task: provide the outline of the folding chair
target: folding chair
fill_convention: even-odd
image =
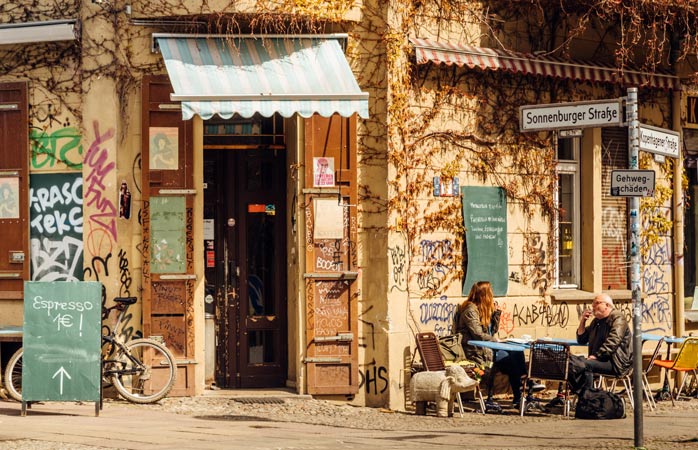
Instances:
[[[520,408],[520,415],[523,416],[526,410],[526,404],[529,400],[531,393],[526,391],[527,381],[533,378],[544,380],[558,381],[562,383],[561,391],[564,396],[563,403],[563,414],[568,417],[570,413],[570,388],[568,380],[568,374],[570,355],[569,345],[565,343],[552,342],[548,340],[537,340],[531,343],[530,349],[528,371],[523,380],[524,392],[522,396]]]
[[[624,374],[619,376],[599,375],[598,386],[610,391],[615,391],[618,380],[622,380],[626,394],[628,397],[631,408],[634,408],[634,399],[632,391],[632,367]],[[652,369],[658,357],[665,339],[663,336],[658,342],[653,354],[647,366],[641,375],[643,393],[651,410],[654,411],[656,408],[656,403],[650,387],[647,375]]]
[[[598,376],[596,387],[612,392],[616,390],[619,379],[622,383],[626,394],[631,407],[634,408],[634,398],[632,388],[632,368],[631,368],[623,374],[617,376],[606,374],[597,374]],[[651,409],[653,410],[652,401],[648,400]],[[651,398],[650,394],[647,399]],[[645,394],[647,396],[646,391]]]
[[[432,371],[445,370],[445,363],[439,345],[438,337],[432,332],[425,332],[416,334],[416,346],[420,356],[425,371]],[[485,403],[478,384],[474,384],[475,395],[479,402],[482,414],[485,414]],[[462,401],[459,394],[456,397],[460,413],[462,418],[463,410]]]
[[[669,371],[675,371],[674,389],[670,389],[672,405],[675,405],[675,399],[679,398],[689,376],[684,376],[681,384],[676,395],[673,395],[673,391],[676,387],[676,377],[679,372],[692,374],[695,380],[697,376],[696,369],[698,366],[698,337],[689,337],[683,342],[675,359],[673,360],[655,360],[654,365],[664,368],[667,371],[665,376],[668,380]]]

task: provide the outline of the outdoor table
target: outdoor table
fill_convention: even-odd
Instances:
[[[491,341],[469,340],[467,344],[479,347],[493,349],[493,363],[496,359],[497,351],[501,350],[511,352],[524,352],[528,347],[524,344],[519,344],[504,342]],[[486,410],[490,410],[494,412],[501,412],[501,407],[493,401],[493,387],[495,374],[493,368],[491,368],[487,383],[488,383],[488,397],[486,401]]]

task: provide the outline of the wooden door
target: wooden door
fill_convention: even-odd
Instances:
[[[143,206],[142,210],[143,244],[143,336],[162,336],[169,349],[173,351],[178,363],[177,382],[171,395],[193,395],[195,386],[194,295],[196,276],[194,272],[193,231],[193,206],[195,191],[193,184],[193,145],[191,121],[183,121],[178,102],[169,101],[173,90],[166,76],[145,77],[143,84],[142,141]]]
[[[305,360],[308,374],[308,393],[313,394],[355,394],[358,390],[358,345],[357,292],[356,281],[358,264],[356,250],[357,230],[356,207],[356,115],[346,118],[335,115],[330,118],[316,116],[306,120],[305,174],[306,236],[306,331],[307,347]]]
[[[28,166],[29,162],[29,139],[27,85],[24,81],[15,83],[0,83],[0,227],[2,234],[0,241],[0,299],[23,300],[23,283],[30,275],[28,206],[29,188]],[[20,322],[10,325],[21,325]]]

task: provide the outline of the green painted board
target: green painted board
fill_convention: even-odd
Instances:
[[[462,186],[461,190],[465,231],[467,260],[466,275],[462,291],[464,296],[468,295],[473,284],[479,281],[490,281],[495,296],[506,296],[508,287],[508,255],[507,232],[507,207],[506,194],[502,188],[496,187]]]
[[[101,307],[102,285],[98,282],[24,282],[24,304],[22,394],[23,401],[99,401],[101,377]]]
[[[184,273],[186,269],[185,249],[186,239],[186,224],[185,220],[186,206],[184,197],[150,197],[151,239],[150,268],[152,273]]]

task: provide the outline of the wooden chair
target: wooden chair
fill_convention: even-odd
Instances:
[[[689,375],[690,373],[696,379],[698,375],[695,370],[698,368],[698,337],[689,337],[683,342],[675,359],[673,360],[655,360],[654,365],[665,368],[667,378],[670,371],[675,371],[677,376],[679,372]],[[679,398],[689,376],[684,376],[681,384],[676,395],[673,395],[673,391],[676,387],[676,376],[674,383],[674,389],[670,389],[672,405],[675,405],[675,399]]]
[[[569,345],[565,343],[552,342],[547,340],[537,340],[531,343],[530,349],[528,371],[523,380],[524,392],[522,396],[520,408],[520,415],[523,416],[525,412],[530,393],[526,392],[527,381],[534,378],[544,380],[557,381],[562,382],[560,392],[564,395],[563,404],[563,414],[569,418],[571,405],[570,396],[570,388],[568,380],[569,369],[570,351]]]
[[[438,337],[432,332],[424,332],[416,334],[416,346],[425,371],[432,371],[445,370],[446,366],[439,345]],[[482,414],[485,414],[485,403],[478,384],[474,384],[474,389],[475,395],[479,402]],[[462,400],[459,393],[456,397],[460,413],[462,418],[463,410]]]

